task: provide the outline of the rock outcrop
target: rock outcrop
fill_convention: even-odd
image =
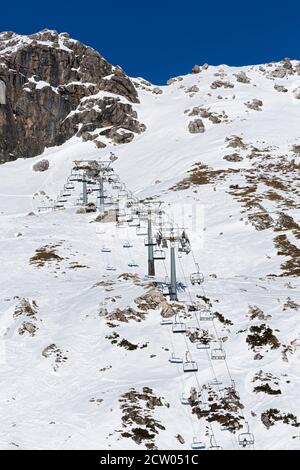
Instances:
[[[84,140],[94,140],[98,147],[105,146],[100,137],[101,128],[112,128],[112,140],[127,142],[131,140],[131,133],[139,133],[146,128],[137,121],[137,114],[131,103],[138,103],[138,96],[134,85],[121,68],[112,66],[96,51],[69,37],[67,33],[58,34],[50,29],[28,36],[21,36],[11,32],[0,33],[0,162],[35,156],[43,152],[45,147],[60,145],[75,135],[81,136]],[[117,129],[122,129],[121,138],[118,134]],[[124,130],[130,133],[124,138]]]

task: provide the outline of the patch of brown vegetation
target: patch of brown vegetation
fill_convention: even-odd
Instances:
[[[56,253],[56,248],[60,245],[46,245],[46,246],[38,248],[35,253],[30,259],[30,264],[32,264],[38,267],[42,267],[46,265],[46,264],[50,262],[54,262],[58,263],[62,261],[64,259]]]
[[[283,277],[287,276],[298,277],[300,276],[300,250],[297,246],[290,242],[285,234],[277,236],[274,240],[274,244],[278,251],[278,256],[285,256],[290,258],[281,264],[281,268],[284,272],[279,276]]]
[[[188,171],[190,175],[178,183],[170,189],[174,191],[187,189],[192,186],[196,186],[210,184],[215,183],[218,181],[223,180],[230,174],[239,172],[239,169],[214,169],[205,164],[200,162],[193,165],[192,169]]]

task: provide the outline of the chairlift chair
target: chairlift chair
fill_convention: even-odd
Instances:
[[[110,251],[112,250],[108,247],[104,246],[101,248],[101,252],[106,253],[112,252]]]
[[[163,325],[171,325],[173,324],[173,320],[170,316],[170,318],[162,318],[160,324]]]
[[[246,424],[247,431],[239,434],[238,438],[238,442],[240,446],[245,447],[253,445],[255,441],[254,436],[250,431],[248,422],[244,423]]]
[[[115,267],[111,265],[107,265],[106,268],[107,271],[116,271],[116,268]]]
[[[104,204],[108,206],[108,205],[112,205],[114,204],[113,199],[111,196],[106,196],[104,200]]]
[[[215,317],[214,313],[212,312],[210,308],[206,308],[206,307],[199,310],[199,320],[202,321],[212,321]]]
[[[128,221],[128,225],[131,227],[138,227],[140,226],[140,222],[139,218],[136,218],[130,217]]]
[[[133,261],[131,261],[128,263],[128,267],[138,267],[139,266],[137,262]]]
[[[116,223],[117,228],[125,228],[125,223],[124,223],[125,221],[119,219]]]
[[[172,352],[170,359],[169,357],[169,362],[172,363],[180,364],[183,363],[183,359],[181,357],[177,356],[173,353]]]
[[[153,259],[156,260],[164,260],[166,259],[166,255],[164,250],[162,250],[156,249],[155,251],[154,249],[153,255]]]
[[[136,235],[139,236],[143,236],[147,235],[148,231],[147,227],[145,226],[140,225],[140,226],[136,228]]]
[[[133,246],[129,241],[125,241],[123,244],[123,248],[132,248]]]
[[[167,240],[164,238],[162,240],[162,248],[168,248]]]
[[[208,385],[213,386],[218,386],[222,385],[222,381],[216,378],[213,378],[209,383],[208,381]]]
[[[118,197],[122,197],[121,198],[126,196],[127,194],[127,190],[125,189],[120,189],[118,192]]]
[[[210,440],[210,448],[209,446],[208,450],[222,450],[224,449],[220,446],[218,446],[214,437],[214,435],[211,435]]]
[[[197,372],[198,370],[198,366],[196,361],[193,361],[189,352],[188,350],[186,353],[186,359],[184,363],[183,364],[183,371],[186,372]]]
[[[181,395],[180,401],[182,405],[189,405],[189,400],[185,395],[183,392]]]
[[[75,189],[75,186],[70,184],[66,184],[65,187],[66,190],[71,191]]]
[[[197,272],[192,273],[190,276],[190,280],[192,285],[198,284],[199,285],[203,283],[204,281],[204,275],[200,272],[199,267],[199,266],[196,262]]]
[[[196,344],[196,348],[200,350],[206,350],[210,349],[210,343],[208,342],[201,341]]]
[[[183,322],[178,321],[177,316],[176,314],[175,317],[175,322],[173,323],[172,332],[175,333],[186,333],[186,324]]]
[[[147,238],[149,237],[145,238],[144,243],[145,246],[156,246],[157,244],[157,243],[156,239],[152,237],[153,238]]]
[[[67,199],[63,197],[60,197],[56,200],[60,203],[64,203],[67,202]]]
[[[64,198],[72,196],[70,195],[72,194],[68,191],[64,191],[62,194],[62,195]]]
[[[125,209],[118,209],[118,210],[117,214],[118,212],[118,217],[124,217],[126,216],[126,212]]]
[[[206,447],[205,443],[204,443],[196,438],[195,436],[193,439],[193,441],[191,445],[192,450],[204,450]]]
[[[211,359],[214,360],[225,360],[226,356],[226,353],[222,346],[222,341],[219,342],[219,347],[212,348],[211,351]]]
[[[148,215],[147,211],[141,211],[140,210],[139,215],[140,220],[143,220],[144,221],[148,219]]]

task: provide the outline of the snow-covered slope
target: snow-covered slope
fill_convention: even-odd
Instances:
[[[299,133],[300,103],[297,89],[300,85],[299,63],[285,61],[275,64],[238,68],[224,66],[203,68],[199,73],[175,78],[168,86],[157,88],[142,79],[133,79],[139,93],[140,103],[133,105],[147,130],[128,144],[97,149],[92,142],[83,142],[75,137],[61,146],[48,149],[41,156],[0,165],[1,354],[0,405],[1,409],[0,448],[85,448],[108,449],[140,448],[189,449],[194,437],[209,446],[215,442],[224,449],[238,449],[238,433],[246,432],[248,423],[258,449],[299,449],[299,361],[300,331],[298,318],[300,309]],[[147,253],[142,237],[136,236],[134,227],[117,228],[115,223],[90,223],[95,215],[76,213],[73,196],[62,211],[38,212],[38,207],[56,198],[67,179],[76,159],[107,159],[111,149],[118,157],[113,168],[138,198],[159,200],[176,225],[187,228],[193,251],[177,260],[177,279],[189,287],[178,295],[181,302],[195,301],[199,295],[208,299],[219,318],[200,325],[212,339],[223,338],[226,361],[212,361],[207,351],[198,349],[188,336],[172,333],[172,326],[160,326],[160,309],[139,310],[135,300],[152,289],[147,274]],[[196,406],[180,404],[182,392],[188,397],[193,386],[219,405],[213,412],[197,417]],[[182,365],[168,363],[171,352],[183,357],[188,348],[198,364],[198,374],[183,374]],[[203,287],[190,286],[189,276],[195,269],[196,261],[205,277]],[[227,412],[242,427],[235,433],[222,429],[221,422]],[[166,262],[156,261],[157,280],[163,280],[169,270],[168,254]],[[31,167],[43,158],[49,161],[49,170],[35,173]],[[233,381],[240,398],[232,402],[226,394]],[[187,315],[186,324],[192,332],[198,327],[191,315]],[[133,248],[123,249],[123,240],[131,240]],[[103,245],[111,247],[111,253],[100,252]],[[128,268],[131,259],[138,263],[138,267]],[[106,271],[107,264],[113,265],[117,271]],[[218,386],[209,385],[216,378],[222,383]],[[79,195],[79,183],[74,194]]]

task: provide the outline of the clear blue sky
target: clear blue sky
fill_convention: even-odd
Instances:
[[[27,0],[1,1],[0,31],[9,30],[24,34],[35,32],[46,27],[62,32],[67,31],[75,38],[97,49],[114,65],[121,65],[130,76],[142,76],[157,84],[163,84],[169,77],[189,72],[195,63],[240,65],[267,62],[285,57],[300,59],[300,1],[283,0],[279,2],[267,0],[238,1],[234,0],[192,0],[188,1],[152,0],[93,0],[76,2],[51,0],[39,1]]]

